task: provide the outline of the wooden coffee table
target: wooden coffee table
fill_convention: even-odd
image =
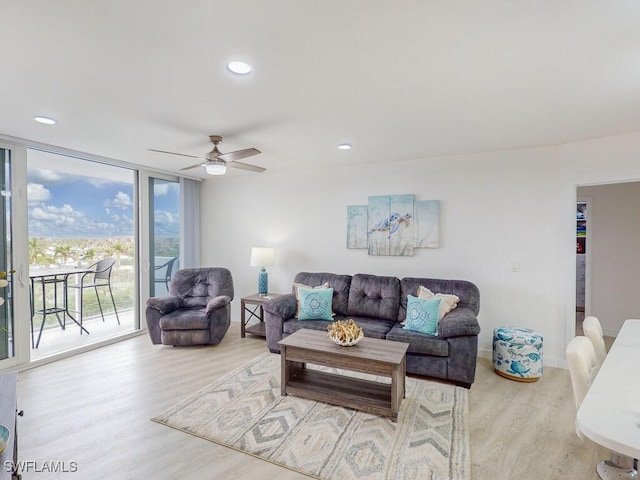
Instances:
[[[326,332],[302,329],[279,341],[281,352],[281,395],[292,395],[359,410],[389,418],[396,423],[401,402],[405,395],[406,353],[409,344],[365,337],[357,345],[350,347],[340,347],[329,339]],[[381,376],[390,377],[391,383],[384,383],[306,368],[307,363]]]

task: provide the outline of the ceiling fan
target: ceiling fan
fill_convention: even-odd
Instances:
[[[206,161],[180,169],[181,170],[187,170],[199,167],[204,167],[207,173],[211,175],[222,175],[226,173],[226,168],[228,167],[257,172],[262,172],[266,170],[265,168],[237,161],[237,160],[256,155],[262,152],[255,148],[249,148],[226,153],[221,153],[218,149],[218,144],[222,142],[222,136],[216,135],[210,135],[209,137],[214,146],[212,150],[203,157],[152,149],[147,149],[150,151],[201,159]]]

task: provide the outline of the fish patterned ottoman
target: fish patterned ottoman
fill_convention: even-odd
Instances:
[[[541,334],[529,329],[510,326],[495,328],[493,338],[493,362],[496,373],[506,378],[518,381],[527,382],[537,381],[543,375],[543,338]]]

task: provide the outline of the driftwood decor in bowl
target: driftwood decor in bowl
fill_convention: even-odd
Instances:
[[[349,319],[344,321],[338,321],[334,322],[327,327],[329,338],[335,343],[341,346],[352,346],[357,344],[364,336],[362,328],[355,324],[354,319]]]

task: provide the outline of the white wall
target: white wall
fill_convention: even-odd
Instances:
[[[368,273],[401,276],[409,275],[470,280],[479,287],[481,294],[480,324],[482,328],[479,347],[485,356],[491,351],[493,329],[503,324],[529,327],[543,333],[545,364],[564,365],[564,348],[573,334],[575,318],[575,213],[576,185],[623,179],[640,179],[640,133],[569,145],[463,156],[298,172],[229,176],[207,180],[202,187],[202,264],[229,267],[233,274],[236,293],[233,314],[234,320],[239,320],[239,298],[257,290],[257,269],[249,266],[250,247],[262,245],[276,247],[277,265],[269,268],[270,291],[285,292],[290,290],[293,277],[298,271],[324,271],[347,274]],[[440,220],[441,247],[437,249],[418,249],[413,257],[368,257],[366,250],[346,249],[346,205],[367,204],[368,195],[415,194],[417,200],[437,199],[441,201]],[[520,262],[520,273],[511,273],[511,263]]]
[[[578,188],[578,197],[589,197],[587,235],[587,247],[591,260],[589,274],[591,286],[591,309],[585,314],[598,316],[606,335],[616,335],[626,318],[640,318],[640,304],[638,300],[639,287],[638,274],[640,268],[640,182],[631,182],[583,187]]]

